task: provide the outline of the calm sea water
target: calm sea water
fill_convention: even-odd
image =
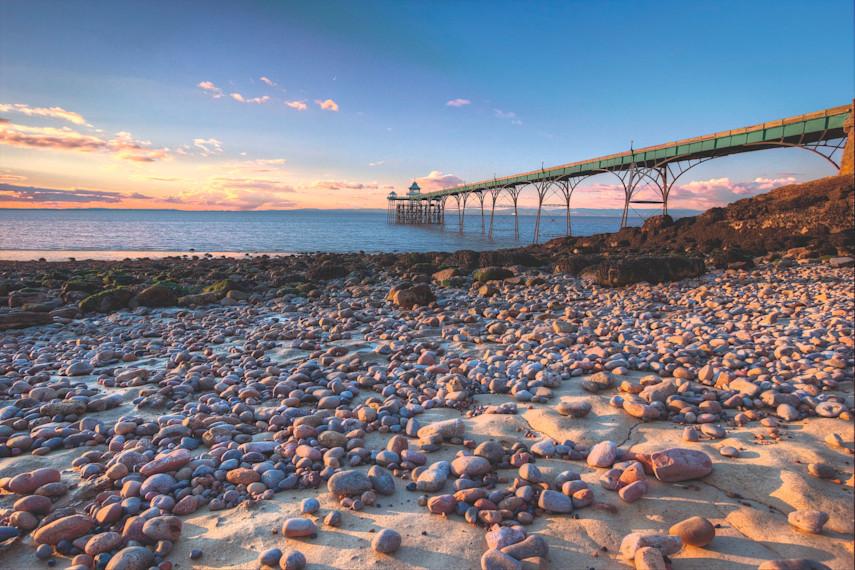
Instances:
[[[331,211],[221,212],[193,212],[146,210],[0,210],[0,259],[66,259],[72,255],[78,258],[109,259],[128,257],[155,257],[190,252],[219,254],[325,252],[375,252],[487,250],[515,247],[532,243],[536,216],[523,214],[518,217],[519,238],[515,236],[513,216],[497,215],[492,238],[482,233],[480,213],[466,213],[463,233],[459,231],[457,213],[448,213],[446,227],[388,224],[385,212]],[[616,216],[580,216],[572,218],[573,235],[585,235],[617,231],[620,219]],[[542,220],[543,233],[559,236],[564,228],[564,218],[545,216]]]

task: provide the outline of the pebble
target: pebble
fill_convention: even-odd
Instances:
[[[680,522],[672,526],[669,530],[669,534],[678,536],[682,539],[683,543],[698,547],[703,547],[708,545],[715,538],[715,526],[709,521],[703,517],[695,516]]]
[[[304,554],[296,550],[288,550],[283,552],[279,558],[279,563],[281,570],[303,570],[307,564],[307,560]]]
[[[814,534],[820,534],[825,524],[829,520],[829,516],[826,512],[819,510],[802,510],[791,512],[788,516],[788,520],[791,525],[803,531]]]
[[[303,518],[291,518],[284,521],[282,528],[282,535],[289,538],[309,536],[317,532],[317,528],[315,524],[312,520]]]
[[[389,529],[383,529],[376,535],[372,541],[372,548],[377,552],[388,554],[395,552],[400,548],[402,541],[401,535],[396,531]]]
[[[481,556],[481,570],[521,570],[522,566],[518,560],[499,550],[493,549],[489,549]]]
[[[671,448],[656,452],[651,455],[651,462],[655,476],[662,481],[672,482],[683,481],[703,477],[712,472],[712,462],[709,456],[702,451],[680,448]]]

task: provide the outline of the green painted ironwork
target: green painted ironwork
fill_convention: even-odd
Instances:
[[[628,170],[632,168],[659,168],[669,164],[687,160],[706,159],[759,150],[792,146],[801,146],[845,138],[844,123],[854,110],[852,104],[757,125],[659,145],[558,166],[417,195],[396,197],[390,200],[426,200],[490,189],[514,187],[544,181],[556,181],[588,176],[604,172]]]

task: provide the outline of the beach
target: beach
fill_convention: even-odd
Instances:
[[[681,281],[610,288],[548,266],[509,264],[466,271],[442,267],[440,256],[349,255],[6,264],[3,277],[8,304],[51,315],[52,324],[3,331],[1,384],[6,406],[0,412],[0,525],[15,519],[20,536],[4,545],[2,567],[40,567],[37,546],[47,544],[58,568],[103,561],[107,568],[258,568],[260,556],[299,551],[310,568],[580,568],[652,567],[695,568],[778,568],[803,566],[760,566],[781,559],[810,559],[831,568],[850,568],[853,552],[853,362],[851,258],[820,259],[803,250],[757,257],[753,268],[713,269]],[[104,295],[94,313],[73,308],[90,297],[84,286],[99,278],[136,292],[124,310],[113,311]],[[20,500],[43,494],[10,478],[45,468],[52,505],[38,504],[31,519],[15,512]],[[714,527],[714,539],[701,548],[668,533],[674,524],[700,516]],[[692,456],[676,475],[665,465],[682,453]],[[40,298],[17,288],[36,281],[43,285]],[[523,253],[494,252],[494,260],[524,260]],[[401,540],[384,535],[383,547],[371,542],[386,529]]]

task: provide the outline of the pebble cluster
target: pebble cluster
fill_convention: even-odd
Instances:
[[[302,501],[299,516],[282,521],[283,547],[259,554],[260,568],[301,569],[308,561],[290,539],[308,540],[342,525],[342,514],[375,506],[379,497],[410,491],[430,514],[462,519],[485,530],[484,570],[550,567],[548,540],[525,529],[539,516],[577,516],[584,507],[616,511],[611,502],[634,503],[648,492],[650,478],[671,483],[703,478],[713,471],[713,459],[692,444],[722,438],[731,430],[758,424],[766,429],[765,444],[784,441],[786,424],[821,418],[853,419],[853,341],[852,270],[815,262],[776,264],[766,262],[751,271],[711,272],[698,279],[609,290],[571,276],[517,266],[427,275],[415,268],[400,271],[380,265],[295,290],[229,287],[184,298],[184,308],[155,308],[138,303],[136,309],[91,316],[68,311],[53,324],[3,332],[0,341],[0,541],[25,541],[42,561],[68,556],[74,570],[172,569],[170,553],[181,536],[183,522],[199,510],[216,511],[275,498],[284,491],[325,487],[342,508],[323,514],[316,498]],[[467,437],[465,419],[485,414],[517,414],[523,408],[547,406],[573,421],[591,421],[591,402],[555,401],[555,390],[567,382],[578,383],[593,399],[603,399],[636,422],[684,426],[683,445],[643,455],[611,441],[556,441],[531,432],[509,446]],[[610,547],[637,568],[665,568],[685,544],[703,548],[715,538],[715,527],[707,520],[696,516],[655,534],[630,534]],[[539,458],[577,462],[602,471],[599,489],[591,489],[571,467],[552,478],[537,468]],[[80,448],[69,470],[29,469],[24,457]],[[830,516],[820,510],[789,512],[789,523],[806,533],[821,533]],[[407,542],[395,529],[380,529],[370,544],[378,556],[393,556]],[[813,462],[808,474],[852,486],[851,468]],[[829,435],[826,443],[851,458],[850,433]],[[440,422],[419,419],[439,407],[457,410],[462,417]],[[430,461],[429,454],[447,446],[460,447],[452,461]],[[721,445],[718,460],[739,460],[740,448]],[[231,282],[241,284],[241,265],[228,261]],[[480,405],[482,395],[505,395],[502,404]],[[384,434],[382,448],[365,443],[371,433]]]

